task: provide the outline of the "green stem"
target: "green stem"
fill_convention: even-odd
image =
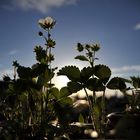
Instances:
[[[94,64],[95,56],[95,51],[93,51],[93,55],[91,59],[92,59],[91,66],[93,68],[94,68]],[[93,92],[93,104],[97,103],[96,102],[96,94],[94,90]],[[94,75],[91,77],[94,78]]]
[[[133,111],[135,108],[135,94],[133,89],[132,92],[132,107],[131,105]]]
[[[102,128],[101,126],[102,129],[101,132],[104,137],[105,131],[105,113],[106,115],[105,108],[105,90],[103,91],[102,102],[102,117],[101,115],[102,119],[101,124]]]
[[[41,98],[41,125],[43,122],[43,115],[44,117],[43,105],[44,101],[43,103],[43,93],[42,91]]]
[[[16,69],[17,69],[14,65],[14,82],[16,79]]]
[[[86,88],[84,88],[84,90],[86,94],[87,99],[89,104],[90,115],[92,122],[94,130],[96,130],[95,120],[93,116],[94,116],[93,109],[92,108],[92,104],[87,92]]]
[[[52,39],[49,37],[51,37],[50,30],[49,28],[48,31],[48,40]],[[51,48],[52,47],[48,46],[49,50],[49,53],[48,55],[50,58],[51,54]],[[51,60],[49,60],[50,71],[52,72],[51,64]],[[51,81],[50,79],[50,86],[52,82]]]

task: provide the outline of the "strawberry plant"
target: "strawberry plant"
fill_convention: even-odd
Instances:
[[[54,56],[52,53],[53,48],[55,48],[55,41],[51,37],[51,31],[55,24],[55,20],[48,16],[47,18],[39,20],[39,24],[45,32],[39,32],[39,36],[45,40],[45,47],[40,46],[36,46],[34,49],[36,56],[37,63],[30,67],[21,66],[17,61],[13,61],[14,71],[14,80],[9,77],[4,77],[4,81],[1,83],[6,83],[2,92],[3,96],[1,99],[2,100],[1,109],[2,114],[4,115],[7,121],[5,123],[1,132],[1,139],[6,139],[6,137],[10,137],[7,139],[26,139],[30,138],[35,139],[45,139],[45,137],[52,140],[54,136],[60,136],[64,134],[66,127],[67,122],[65,117],[62,116],[70,107],[73,101],[68,97],[71,93],[68,91],[67,87],[62,88],[60,91],[54,87],[56,85],[51,81],[55,75],[55,71],[57,67],[52,68],[52,63],[54,60]],[[52,125],[52,122],[58,118],[59,123],[61,127],[59,128]],[[47,37],[44,35],[47,31]],[[65,122],[65,125],[61,125]]]
[[[98,52],[100,48],[101,47],[97,44],[86,44],[84,45],[78,42],[77,47],[78,52],[84,52],[84,55],[79,55],[74,58],[77,59],[81,61],[85,61],[89,63],[89,66],[84,68],[80,70],[78,67],[74,66],[66,66],[59,70],[58,75],[64,75],[68,77],[70,81],[69,81],[67,85],[69,90],[73,93],[77,92],[83,89],[86,94],[87,100],[89,104],[90,112],[90,116],[93,126],[94,130],[96,130],[99,136],[99,137],[103,137],[105,132],[105,124],[106,126],[105,119],[106,114],[105,109],[105,92],[107,88],[112,89],[117,89],[122,90],[126,89],[126,87],[125,82],[123,78],[117,77],[111,78],[111,71],[109,67],[105,65],[101,64],[95,65],[95,60],[98,60],[98,58],[96,58],[96,52]],[[102,102],[99,104],[96,93],[99,91],[103,93],[102,98]],[[91,100],[88,93],[89,90],[92,91],[93,95],[93,99]]]

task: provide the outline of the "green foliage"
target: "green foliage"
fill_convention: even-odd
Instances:
[[[46,51],[40,46],[36,46],[34,50],[34,51],[36,54],[36,60],[38,60],[38,62],[43,63],[45,63],[46,57]]]
[[[136,77],[134,76],[129,77],[131,78],[132,84],[133,85],[135,89],[140,88],[140,77],[138,76]]]
[[[60,90],[60,92],[58,88],[54,87],[50,89],[50,92],[55,98],[57,100],[67,97],[70,95],[71,95],[71,93],[68,89],[68,87],[62,87]]]
[[[41,64],[37,63],[33,65],[31,71],[31,77],[36,77],[40,75],[42,73],[44,73],[47,67],[45,64]]]
[[[124,90],[126,89],[126,85],[123,79],[119,77],[115,77],[111,79],[107,85],[107,88],[111,89],[115,89]]]
[[[82,61],[87,61],[89,60],[85,57],[87,56],[81,55],[79,55],[74,58],[77,59],[78,59]]]
[[[60,97],[59,98],[69,97],[67,96],[71,95],[71,93],[68,88],[69,87],[62,87],[60,90]]]
[[[136,114],[140,112],[140,90],[139,91],[140,83],[140,77],[138,76],[131,76],[130,79],[131,80],[123,79],[124,80],[128,83],[131,84],[131,89],[130,87],[123,91],[124,96],[128,99],[129,104],[128,108],[132,108],[127,110],[129,111],[127,112],[132,113],[136,113]],[[128,91],[132,94],[128,94],[127,92]]]
[[[59,90],[59,89],[54,87],[52,88],[51,88],[50,92],[55,98],[56,99],[58,100],[60,95]]]
[[[22,66],[19,66],[17,70],[17,71],[19,78],[23,79],[27,79],[30,78],[31,72],[31,68]]]
[[[70,92],[75,93],[82,89],[83,87],[80,83],[71,81],[70,82],[69,81],[67,85]]]
[[[69,123],[71,119],[70,113],[72,104],[72,99],[68,97],[66,97],[59,100],[55,100],[54,98],[53,102],[53,106],[56,114],[58,118],[59,125],[63,128],[66,129],[67,128]]]
[[[105,90],[105,86],[103,85],[102,81],[96,78],[90,78],[87,82],[87,88],[92,91],[104,91]]]
[[[78,67],[74,66],[65,66],[64,68],[60,69],[58,73],[56,74],[59,75],[63,75],[67,76],[70,80],[76,81],[80,79],[80,71]]]
[[[110,68],[105,65],[96,65],[94,68],[94,75],[97,76],[105,85],[107,83],[111,75],[111,71]]]
[[[54,48],[54,47],[56,44],[56,42],[54,40],[50,39],[48,39],[47,42],[47,46]]]
[[[92,75],[93,77],[94,72],[94,68],[90,67],[85,67],[81,70],[80,77],[82,82],[85,83]]]

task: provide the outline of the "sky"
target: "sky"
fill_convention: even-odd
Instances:
[[[55,59],[54,65],[60,68],[66,65],[75,65],[81,67],[86,66],[85,62],[81,62],[73,58],[78,54],[76,50],[76,44],[79,42],[84,44],[87,43],[99,43],[101,48],[97,55],[100,60],[96,63],[104,64],[110,67],[114,76],[120,76],[125,77],[134,76],[138,76],[140,72],[140,4],[140,0],[0,0],[0,78],[3,74],[7,74],[11,75],[13,72],[12,62],[16,60],[23,66],[31,66],[36,63],[35,59],[35,55],[33,51],[36,45],[42,45],[45,43],[43,39],[38,36],[38,32],[43,30],[39,27],[38,22],[39,19],[49,16],[53,17],[57,22],[54,29],[52,31],[52,38],[56,41],[56,45],[53,51],[56,61]]]

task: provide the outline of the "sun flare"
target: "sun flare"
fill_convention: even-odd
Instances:
[[[54,81],[56,85],[56,87],[61,88],[65,86],[67,86],[67,82],[69,82],[69,79],[65,76],[59,76],[54,79],[56,81]]]

